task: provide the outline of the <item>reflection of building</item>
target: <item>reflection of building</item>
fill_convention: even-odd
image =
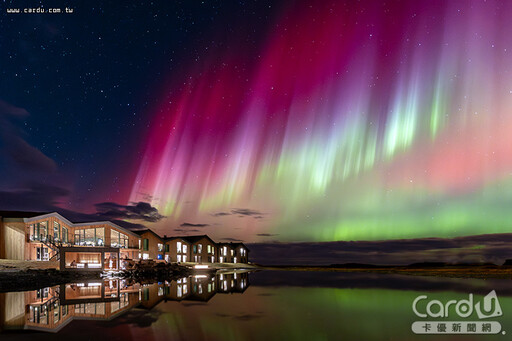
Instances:
[[[213,276],[201,275],[186,277],[168,282],[130,285],[124,280],[101,280],[90,282],[67,284],[26,292],[0,293],[0,330],[28,329],[33,330],[56,332],[72,321],[83,319],[111,320],[135,307],[151,309],[163,301],[209,301],[216,293],[243,293],[249,285],[248,272],[237,272]]]
[[[206,235],[162,238],[149,229],[132,232],[109,221],[81,223],[73,223],[57,213],[50,213],[10,212],[0,211],[0,259],[52,261],[60,260],[61,269],[98,271],[109,270],[118,270],[120,266],[119,259],[150,259],[171,262],[220,263],[248,263],[248,248],[242,243],[216,243]]]
[[[2,329],[25,329],[56,332],[73,320],[88,319],[111,320],[139,304],[139,286],[127,286],[124,281],[101,281],[97,282],[68,284],[27,292],[20,292],[0,294],[0,310],[5,309],[8,313],[1,320]]]

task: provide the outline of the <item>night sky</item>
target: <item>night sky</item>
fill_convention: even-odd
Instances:
[[[59,211],[72,220],[108,219],[151,228],[163,235],[207,233],[215,239],[255,242],[316,242],[381,240],[439,237],[448,238],[488,233],[509,233],[512,229],[512,80],[512,22],[508,16],[512,3],[497,1],[159,1],[134,4],[118,1],[105,5],[87,1],[69,1],[73,14],[6,14],[6,7],[39,7],[39,2],[3,2],[0,18],[0,202],[1,209],[47,211]]]

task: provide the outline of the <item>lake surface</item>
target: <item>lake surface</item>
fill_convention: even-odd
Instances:
[[[159,283],[131,283],[121,280],[106,280],[68,284],[24,292],[0,293],[0,340],[196,340],[441,340],[477,340],[508,339],[507,331],[512,333],[512,280],[451,279],[395,275],[383,275],[352,273],[262,271],[254,273],[241,272],[212,276],[201,275]],[[470,293],[474,294],[473,302],[482,301],[482,310],[488,315],[497,308],[495,302],[487,308],[482,298],[493,290],[496,292],[502,312],[501,316],[480,319],[475,312],[465,319],[456,315],[454,303],[447,318],[420,318],[412,311],[412,303],[420,294],[429,296],[418,305],[420,311],[425,311],[427,302],[436,299],[440,302],[468,299]],[[432,320],[441,321],[478,322],[477,328],[483,327],[482,323],[492,321],[500,323],[502,328],[497,335],[415,335],[410,328],[414,321],[425,323]],[[440,310],[433,306],[434,313]],[[448,332],[453,327],[447,324]]]

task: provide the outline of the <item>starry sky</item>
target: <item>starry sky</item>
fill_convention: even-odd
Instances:
[[[0,204],[4,209],[29,210],[56,210],[78,221],[96,218],[124,221],[126,227],[149,226],[162,235],[207,233],[215,239],[251,242],[294,242],[375,241],[405,238],[456,237],[512,231],[512,41],[511,2],[490,1],[157,1],[134,4],[118,1],[103,5],[87,1],[74,1],[72,14],[6,14],[4,7],[39,7],[39,2],[0,3]]]

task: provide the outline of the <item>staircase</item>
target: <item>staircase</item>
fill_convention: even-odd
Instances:
[[[41,244],[42,243],[55,253],[49,260],[50,261],[60,260],[60,249],[62,246],[62,242],[58,241],[55,241],[52,236],[46,236],[46,238],[42,238],[41,240]]]

